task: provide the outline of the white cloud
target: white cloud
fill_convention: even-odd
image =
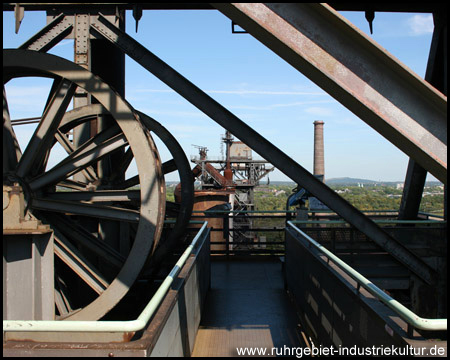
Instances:
[[[44,86],[34,86],[32,85],[28,87],[11,85],[7,84],[6,86],[6,93],[11,119],[15,119],[33,116],[39,116],[42,112],[48,96],[49,88]]]
[[[30,100],[30,97],[34,98],[34,97],[38,96],[41,98],[46,99],[48,94],[48,87],[42,86],[31,86],[27,87],[23,86],[13,86],[7,85],[6,90],[7,94],[8,102],[11,102],[17,99],[23,99]]]
[[[252,90],[204,90],[205,93],[212,94],[220,94],[243,95],[306,95],[321,96],[328,95],[324,92],[318,92],[296,91],[274,91]],[[137,93],[175,93],[175,90],[165,89],[135,89],[134,91]]]
[[[210,93],[224,94],[243,95],[253,94],[260,95],[325,95],[325,93],[319,92],[310,92],[288,91],[272,91],[250,90],[208,90],[205,92]]]
[[[416,14],[407,20],[407,24],[409,28],[411,35],[417,36],[432,33],[434,28],[433,19],[431,14],[424,15],[422,14]]]
[[[54,46],[54,48],[59,47],[60,47],[72,44],[73,46],[73,40],[69,39],[65,39],[63,40]]]
[[[353,126],[354,125],[358,125],[362,123],[362,120],[358,118],[354,117],[335,117],[337,118],[333,119],[333,122],[340,125],[349,125]]]
[[[131,90],[137,93],[175,93],[175,91],[170,89],[133,89]]]
[[[159,119],[157,118],[161,116],[168,117],[166,116],[181,118],[197,118],[201,120],[205,116],[201,111],[195,112],[197,111],[172,110],[158,110],[145,108],[141,108],[137,108],[142,112],[151,116],[155,116],[155,119]]]
[[[328,108],[316,107],[310,107],[305,110],[306,113],[317,116],[331,116],[333,112],[332,111],[332,110]]]
[[[272,110],[276,108],[293,107],[314,104],[333,103],[333,100],[318,100],[316,101],[304,101],[288,103],[279,103],[267,105],[259,106],[252,106],[242,105],[230,106],[227,108],[232,109],[253,110],[259,110],[263,111],[268,110]]]

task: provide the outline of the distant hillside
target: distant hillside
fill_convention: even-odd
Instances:
[[[356,186],[360,184],[371,186],[378,185],[390,186],[394,186],[397,184],[403,184],[404,180],[396,181],[377,181],[365,179],[352,178],[346,177],[341,177],[343,178],[338,178],[326,179],[326,184],[330,186]],[[427,181],[425,186],[436,186],[443,185],[439,181]]]
[[[349,186],[361,184],[368,185],[374,185],[380,183],[380,182],[375,181],[371,180],[354,178],[346,177],[342,177],[344,178],[338,178],[326,179],[326,184],[328,185],[345,186]]]
[[[394,186],[397,184],[402,184],[404,180],[394,181],[377,181],[365,179],[354,178],[346,177],[340,178],[332,178],[325,181],[328,186],[358,186],[358,184],[362,184],[366,186],[384,185],[385,186]],[[294,187],[297,185],[292,181],[270,181],[270,185],[275,186],[290,186]],[[438,181],[427,181],[425,186],[442,186],[442,183]],[[165,186],[176,186],[180,181],[167,181]],[[260,186],[267,186],[267,181],[264,180],[260,181]]]
[[[279,186],[296,186],[295,182],[291,181],[272,181],[271,179],[270,184],[270,185]],[[267,181],[261,180],[260,183],[260,185],[267,185]]]

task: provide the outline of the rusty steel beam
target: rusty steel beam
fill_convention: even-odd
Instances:
[[[233,134],[295,182],[301,185],[339,215],[382,247],[412,271],[429,283],[434,283],[435,273],[433,269],[379,227],[370,219],[283,152],[196,86],[124,32],[117,28],[104,17],[100,15],[97,20],[91,23],[91,32],[96,36],[103,37],[109,40],[121,49],[129,56],[224,128]]]
[[[446,13],[433,14],[434,20],[434,29],[425,78],[425,80],[434,86],[447,96],[447,17]],[[398,217],[401,220],[412,220],[417,219],[426,179],[427,171],[413,160],[410,158],[408,165]]]
[[[72,32],[73,28],[73,19],[60,14],[43,28],[24,43],[18,49],[25,49],[46,52],[56,45],[59,41],[63,39]]]
[[[341,11],[366,11],[368,10],[380,12],[409,12],[430,13],[440,11],[447,11],[447,3],[443,2],[437,3],[414,2],[392,3],[373,3],[355,2],[351,3],[341,2],[330,2],[329,5],[335,9]],[[87,9],[91,8],[102,9],[107,7],[116,6],[122,9],[132,10],[136,3],[19,3],[27,11],[32,10],[39,11],[53,9],[57,8],[63,10],[69,8],[79,8]],[[180,3],[163,2],[159,3],[139,3],[138,6],[145,10],[211,10],[215,8],[207,3],[190,3],[186,2]],[[3,3],[3,11],[14,11],[16,3]]]
[[[328,5],[315,3],[275,3],[271,4],[243,3],[221,3],[214,6],[340,102],[383,136],[412,158],[443,183],[447,182],[447,97],[420,78],[346,20]]]
[[[447,11],[448,4],[444,2],[438,3],[416,2],[407,2],[400,3],[382,2],[373,3],[363,2],[354,2],[350,3],[344,2],[330,2],[326,3],[336,10],[343,11],[365,11],[388,12],[409,12],[430,13],[442,11]]]

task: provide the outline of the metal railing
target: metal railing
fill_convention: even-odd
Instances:
[[[152,298],[148,303],[137,319],[125,321],[66,321],[26,320],[3,320],[3,332],[12,331],[16,332],[20,331],[35,332],[57,331],[62,332],[136,332],[144,329],[148,322],[156,311],[171,285],[195,247],[197,243],[205,233],[207,226],[206,220],[192,241],[173,268],[162,283]]]
[[[289,220],[287,224],[312,246],[313,246],[320,251],[331,260],[342,270],[359,284],[357,288],[359,291],[359,286],[363,287],[374,296],[385,304],[396,313],[411,326],[417,329],[433,331],[447,330],[447,319],[429,319],[421,318],[403,305],[388,295],[370,281],[344,262],[323,246],[318,243],[298,228]]]
[[[210,231],[213,233],[223,232],[223,241],[211,241],[212,248],[211,254],[223,255],[240,254],[250,255],[254,254],[261,255],[284,255],[284,233],[287,220],[295,218],[297,210],[202,210],[193,211],[193,216],[198,219],[219,218],[223,219],[223,226],[213,226]],[[301,223],[308,226],[308,231],[334,231],[345,230],[351,233],[361,233],[354,228],[332,211],[327,210],[323,211],[309,211],[308,218],[310,219],[304,221],[294,220],[294,223]],[[387,226],[391,225],[396,226],[432,226],[446,223],[440,220],[397,220],[398,210],[374,210],[372,211],[364,211],[365,214],[373,218],[374,222],[381,226]],[[267,237],[265,242],[237,239],[242,232],[257,235],[259,241],[260,235]],[[240,229],[237,225],[240,218],[248,221],[252,221],[252,227]],[[271,226],[263,225],[258,225],[258,219],[266,219],[271,222]],[[224,245],[224,249],[216,249],[220,245]],[[232,229],[230,226],[230,220],[234,221]]]

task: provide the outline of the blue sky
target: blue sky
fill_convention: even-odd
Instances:
[[[325,178],[350,177],[389,181],[403,181],[406,173],[408,157],[308,79],[248,34],[231,34],[231,20],[217,11],[144,11],[137,34],[131,13],[127,12],[126,32],[195,84],[311,172],[313,167],[313,121],[324,120],[325,160]],[[197,150],[192,144],[206,146],[210,157],[219,157],[221,153],[220,139],[225,130],[133,61],[126,58],[126,99],[133,106],[158,120],[175,135],[188,156],[197,155]],[[422,78],[425,72],[433,28],[432,16],[428,14],[390,13],[376,13],[372,38]],[[13,80],[6,88],[12,118],[39,116],[47,95],[45,91],[50,85],[49,81]],[[19,46],[45,25],[45,13],[27,11],[18,34],[14,33],[13,12],[3,12],[3,48],[13,48]],[[344,16],[365,33],[369,33],[369,27],[363,12],[341,12]],[[73,60],[73,41],[64,40],[49,52]],[[34,131],[31,126],[14,127],[21,142]],[[272,181],[289,180],[282,172],[276,171],[270,175]],[[167,160],[170,156],[162,143],[156,140],[162,159]],[[435,180],[434,176],[428,175],[427,180]],[[177,180],[173,175],[166,180]]]

